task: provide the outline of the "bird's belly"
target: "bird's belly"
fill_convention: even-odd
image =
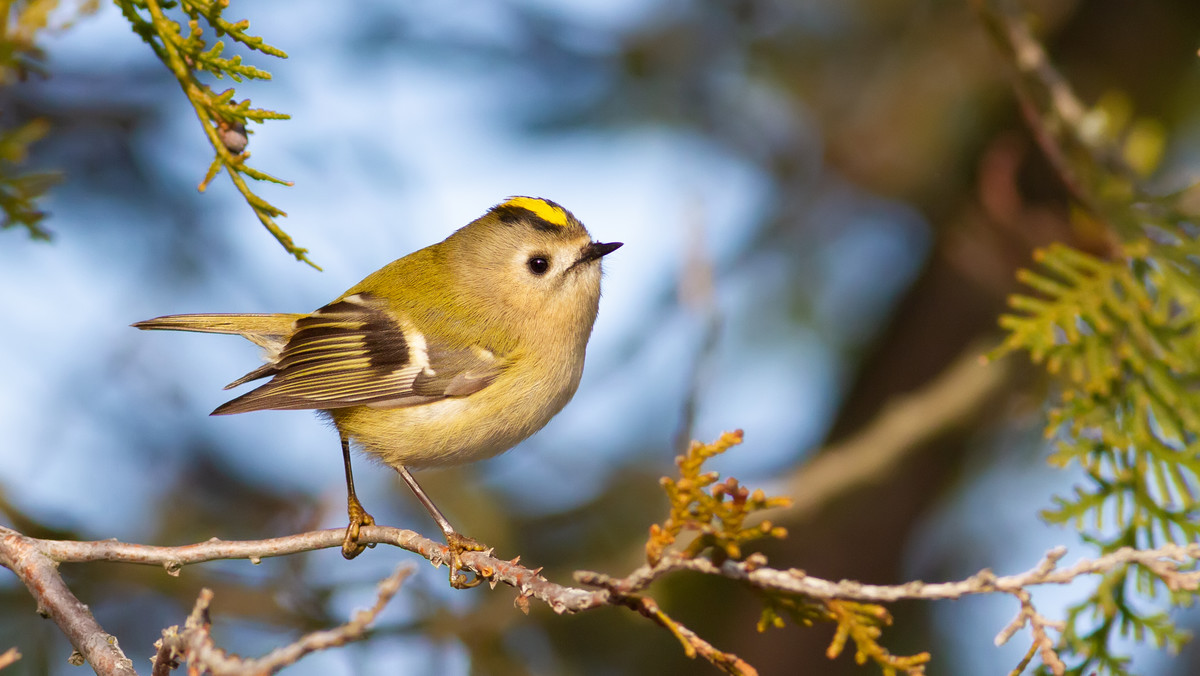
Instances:
[[[390,409],[376,409],[362,406],[330,411],[337,428],[367,451],[389,465],[401,465],[413,468],[449,466],[485,459],[508,450],[543,427],[571,398],[578,384],[578,375],[569,372],[565,377],[527,383],[502,377],[481,391],[465,397],[449,398],[428,404]]]

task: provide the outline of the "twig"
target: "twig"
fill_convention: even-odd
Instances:
[[[1031,29],[1019,6],[1009,1],[975,0],[974,5],[995,43],[1011,61],[1015,71],[1013,89],[1022,114],[1037,143],[1071,195],[1097,219],[1104,223],[1112,241],[1105,242],[1111,256],[1117,252],[1113,218],[1106,210],[1100,188],[1088,183],[1069,159],[1066,149],[1078,147],[1092,162],[1125,180],[1136,195],[1142,192],[1137,171],[1127,162],[1118,146],[1086,130],[1087,108],[1074,91],[1069,82],[1055,67]],[[1041,94],[1040,105],[1035,94]]]
[[[678,301],[681,306],[688,308],[704,323],[699,331],[700,343],[692,359],[681,410],[681,415],[673,446],[676,454],[684,454],[692,439],[695,420],[705,382],[712,369],[724,319],[716,297],[715,273],[712,259],[705,249],[705,222],[701,207],[697,204],[688,222],[688,245],[678,285]]]
[[[246,140],[244,127],[240,123],[250,111],[240,108],[229,111],[229,100],[213,94],[209,88],[201,84],[196,75],[197,66],[192,57],[182,51],[183,38],[179,33],[179,25],[164,13],[173,5],[155,0],[146,0],[141,5],[150,15],[150,20],[141,19],[132,3],[119,3],[136,31],[140,33],[175,77],[197,116],[215,154],[208,174],[198,188],[202,193],[221,168],[225,169],[237,190],[241,193],[262,224],[291,255],[317,269],[322,269],[307,257],[307,250],[296,245],[291,237],[275,222],[275,218],[287,214],[254,193],[247,184],[243,174],[256,179],[288,186],[293,185],[245,165],[250,153],[243,152]],[[284,53],[257,40],[254,44],[243,40],[242,44],[271,55],[286,58]],[[218,21],[211,24],[218,35],[231,33],[230,29],[239,27]],[[287,119],[287,116],[267,111],[251,111],[265,115],[270,119]],[[253,77],[269,78],[268,74],[262,73]],[[225,114],[218,106],[219,102],[225,104]],[[235,119],[229,119],[229,112],[235,112]],[[211,10],[204,15],[212,21]],[[148,35],[154,32],[157,42]],[[250,118],[261,122],[263,118]]]
[[[847,580],[835,581],[812,577],[797,569],[784,570],[767,567],[765,557],[755,554],[741,561],[729,560],[719,564],[705,558],[685,558],[677,552],[666,553],[656,566],[643,565],[623,579],[583,570],[575,574],[577,582],[596,589],[563,586],[545,579],[535,570],[492,556],[491,552],[464,552],[465,567],[490,580],[493,587],[500,582],[516,588],[520,596],[536,598],[561,614],[617,605],[633,608],[671,630],[700,654],[725,655],[731,663],[738,658],[719,652],[673,620],[651,610],[653,601],[637,595],[655,581],[675,571],[684,570],[741,581],[758,589],[816,599],[838,599],[887,604],[903,600],[953,600],[969,595],[1000,593],[1014,595],[1021,604],[1021,614],[996,639],[1001,642],[1026,625],[1031,627],[1045,663],[1052,668],[1056,658],[1046,632],[1060,626],[1035,612],[1027,594],[1030,587],[1049,584],[1067,584],[1082,576],[1100,574],[1135,563],[1153,572],[1172,590],[1200,590],[1200,571],[1182,571],[1182,563],[1200,561],[1200,543],[1185,546],[1169,545],[1149,550],[1126,548],[1095,559],[1084,559],[1067,568],[1057,566],[1067,551],[1062,546],[1049,552],[1036,567],[1026,572],[1000,577],[986,569],[961,581],[938,583],[915,581],[899,585],[871,585]],[[0,563],[15,570],[42,606],[50,606],[63,593],[78,606],[52,616],[100,673],[133,673],[128,662],[83,606],[66,589],[54,568],[59,562],[111,561],[163,566],[170,574],[178,574],[184,565],[218,559],[242,558],[252,560],[317,549],[341,547],[343,529],[313,531],[267,540],[230,542],[215,539],[181,547],[160,547],[109,541],[86,542],[37,540],[0,526]],[[439,566],[449,560],[446,546],[410,531],[380,526],[363,527],[359,537],[363,542],[393,545],[417,553]],[[48,591],[38,576],[23,571],[33,568],[40,575],[51,575],[61,589]],[[112,667],[103,672],[97,664],[111,665],[118,656],[128,671]],[[92,624],[85,632],[76,627],[83,617]]]
[[[1103,216],[1103,211],[1068,159],[1058,140],[1042,118],[1041,112],[1024,84],[1018,80],[1013,83],[1013,89],[1020,111],[1038,146],[1071,195],[1096,216]]]
[[[1055,643],[1049,636],[1048,630],[1061,631],[1063,624],[1043,617],[1033,606],[1028,588],[1048,584],[1067,584],[1082,576],[1102,573],[1131,564],[1141,565],[1160,577],[1170,590],[1200,590],[1200,571],[1181,571],[1182,563],[1200,561],[1200,542],[1186,546],[1168,545],[1152,550],[1125,548],[1096,559],[1084,559],[1068,568],[1058,569],[1058,563],[1066,554],[1064,546],[1053,549],[1030,571],[1000,578],[987,569],[961,581],[929,584],[918,581],[889,586],[864,584],[846,580],[835,582],[810,576],[799,570],[781,570],[764,567],[765,558],[755,554],[743,561],[727,561],[719,565],[707,559],[681,557],[676,553],[668,554],[655,567],[643,566],[627,578],[615,579],[603,574],[585,571],[576,572],[576,579],[582,584],[601,587],[619,600],[642,589],[674,570],[687,570],[739,580],[759,589],[786,593],[814,599],[838,599],[878,603],[890,603],[902,600],[955,600],[968,595],[999,593],[1011,594],[1018,599],[1020,606],[1018,617],[1001,631],[995,640],[998,646],[1028,624],[1043,662],[1056,676],[1064,673],[1065,667],[1054,649]]]
[[[248,541],[226,541],[215,538],[195,544],[173,547],[125,543],[114,540],[90,541],[38,540],[0,526],[0,535],[19,538],[40,551],[52,561],[62,563],[105,561],[161,566],[171,575],[178,575],[185,565],[224,559],[246,559],[256,563],[260,559],[341,546],[345,529],[331,529],[305,532],[277,538]],[[591,598],[594,592],[564,587],[548,581],[533,570],[517,565],[516,560],[506,561],[492,556],[490,552],[464,552],[462,558],[468,569],[489,578],[493,585],[502,582],[546,603],[558,613],[576,612],[599,604]],[[420,555],[438,566],[449,563],[449,551],[444,543],[428,539],[413,531],[381,526],[367,526],[360,531],[360,542],[392,545]]]
[[[588,571],[577,572],[576,579],[583,584],[604,589],[590,590],[566,586],[546,580],[537,570],[495,557],[489,552],[465,552],[462,556],[467,569],[483,575],[494,584],[503,583],[547,604],[558,613],[573,613],[611,604],[610,593],[634,594],[672,571],[685,570],[742,581],[762,589],[806,596],[815,599],[839,599],[890,604],[901,600],[951,600],[974,594],[1009,593],[1031,586],[1069,583],[1080,577],[1106,572],[1128,564],[1139,564],[1161,577],[1171,590],[1200,590],[1200,571],[1181,572],[1179,563],[1200,559],[1200,542],[1185,546],[1170,544],[1147,550],[1125,548],[1095,559],[1083,559],[1068,568],[1058,568],[1058,562],[1065,554],[1065,548],[1052,549],[1035,569],[1001,578],[986,569],[961,581],[937,583],[915,581],[897,585],[871,585],[848,580],[832,581],[812,576],[796,569],[784,570],[767,567],[760,555],[718,564],[706,558],[684,558],[677,553],[667,553],[656,566],[643,565],[623,579]],[[341,529],[328,529],[257,541],[224,541],[216,539],[177,547],[152,546],[107,540],[93,542],[37,540],[0,526],[0,543],[18,542],[22,550],[36,550],[53,563],[108,561],[162,566],[175,575],[184,565],[220,559],[257,559],[340,546],[345,532]],[[366,526],[359,535],[362,542],[392,545],[419,554],[439,566],[449,558],[446,546],[411,531],[383,526]]]
[[[1014,593],[1020,603],[1020,609],[1016,618],[997,635],[995,642],[997,646],[1005,644],[1017,631],[1029,625],[1033,638],[1029,656],[1022,661],[1026,663],[1035,652],[1041,656],[1043,662],[1055,676],[1063,676],[1067,668],[1055,651],[1055,642],[1049,635],[1048,628],[1061,632],[1065,626],[1063,622],[1050,620],[1038,613],[1032,604],[1031,597],[1028,591],[1022,589]]]
[[[333,629],[311,632],[292,643],[274,650],[261,658],[246,659],[227,653],[216,646],[211,636],[208,609],[214,594],[210,589],[203,589],[181,632],[177,626],[168,627],[156,645],[158,652],[154,660],[154,676],[165,676],[182,662],[189,663],[189,673],[210,673],[215,676],[254,675],[272,674],[296,662],[307,654],[363,639],[367,630],[414,569],[410,566],[402,566],[379,584],[376,600],[371,608],[358,611],[350,621]]]
[[[739,676],[757,676],[758,670],[734,654],[721,651],[689,629],[668,616],[653,599],[643,596],[624,593],[618,589],[621,581],[603,576],[599,576],[593,579],[597,585],[606,586],[612,602],[630,609],[653,621],[669,631],[679,640],[687,657],[694,658],[698,655],[724,671]]]
[[[1038,645],[1032,643],[1030,648],[1023,657],[1021,661],[1009,672],[1008,676],[1020,676],[1032,661],[1037,652]]]
[[[17,662],[22,656],[16,647],[11,647],[2,654],[0,654],[0,670],[1,670]]]
[[[1200,560],[1200,542],[1185,546],[1169,544],[1156,549],[1144,550],[1125,548],[1095,559],[1083,559],[1068,568],[1058,568],[1057,563],[1065,554],[1066,548],[1058,547],[1047,553],[1037,567],[1022,573],[1001,577],[986,569],[961,581],[938,583],[910,582],[898,585],[873,585],[845,580],[835,582],[810,576],[797,569],[781,570],[760,566],[754,555],[741,562],[727,561],[719,566],[706,559],[667,558],[649,574],[629,576],[640,586],[645,579],[653,580],[672,570],[683,569],[745,581],[758,588],[802,595],[819,599],[840,599],[880,603],[891,603],[903,600],[955,600],[964,596],[993,593],[1014,593],[1029,587],[1050,584],[1068,584],[1080,577],[1102,573],[1135,563],[1151,570],[1173,590],[1200,590],[1200,571],[1180,571],[1181,563]]]

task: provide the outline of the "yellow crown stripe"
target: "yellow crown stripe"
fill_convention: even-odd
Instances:
[[[527,209],[543,220],[557,226],[564,227],[568,225],[567,213],[560,207],[542,199],[520,196],[522,197],[513,197],[501,205]]]

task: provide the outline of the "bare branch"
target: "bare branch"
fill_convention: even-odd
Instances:
[[[341,546],[345,529],[333,529],[305,532],[277,538],[246,541],[226,541],[215,538],[195,544],[173,547],[125,543],[114,540],[93,541],[42,540],[27,537],[0,525],[0,536],[18,538],[57,563],[105,561],[161,566],[171,575],[178,575],[185,565],[223,559],[245,559],[255,562],[266,558]],[[506,561],[495,557],[489,552],[464,552],[462,558],[468,569],[490,579],[493,587],[500,582],[516,588],[524,595],[539,599],[559,613],[574,612],[604,604],[594,597],[598,592],[570,588],[550,582],[533,570],[517,565],[516,560]],[[437,566],[449,563],[449,551],[444,543],[428,539],[413,531],[383,526],[367,526],[361,530],[359,540],[365,543],[389,544],[420,555]]]
[[[1037,143],[1071,195],[1108,229],[1105,245],[1109,256],[1116,256],[1118,249],[1112,215],[1104,204],[1102,187],[1081,173],[1081,167],[1073,164],[1069,150],[1077,148],[1087,154],[1092,162],[1126,181],[1136,196],[1142,192],[1138,173],[1123,156],[1120,147],[1089,131],[1085,120],[1088,108],[1075,92],[1066,78],[1056,68],[1031,28],[1027,13],[1020,4],[1012,1],[975,0],[974,6],[993,39],[1014,67],[1013,90],[1021,112]]]
[[[154,660],[154,676],[164,676],[185,661],[189,664],[189,673],[210,673],[216,676],[223,676],[273,674],[297,661],[308,654],[363,639],[367,630],[414,569],[410,566],[402,566],[379,584],[376,601],[371,608],[358,611],[350,621],[333,629],[312,632],[290,644],[276,649],[259,659],[245,659],[227,653],[215,645],[211,636],[208,609],[214,593],[203,588],[182,632],[177,625],[167,628],[156,645],[158,652]]]
[[[503,583],[516,589],[523,604],[529,596],[540,600],[559,613],[573,613],[606,606],[623,606],[636,611],[671,631],[687,648],[689,654],[698,654],[731,673],[753,673],[752,668],[734,655],[721,652],[663,613],[653,600],[640,595],[653,582],[673,572],[684,570],[736,580],[762,590],[819,600],[836,599],[889,604],[901,600],[953,600],[969,595],[1001,593],[1013,595],[1021,605],[1018,617],[996,637],[1000,643],[1028,625],[1043,662],[1053,671],[1060,664],[1048,632],[1060,630],[1061,625],[1038,614],[1030,601],[1028,588],[1049,584],[1067,584],[1083,576],[1100,574],[1129,565],[1139,565],[1154,573],[1172,590],[1200,590],[1200,571],[1184,570],[1182,566],[1200,561],[1200,542],[1186,546],[1168,545],[1152,550],[1123,549],[1095,559],[1084,559],[1064,569],[1057,565],[1067,552],[1063,546],[1050,551],[1032,570],[1002,577],[986,569],[961,581],[938,583],[911,582],[900,585],[872,585],[846,580],[832,581],[814,577],[796,569],[784,570],[767,567],[765,557],[756,553],[740,561],[729,559],[720,564],[703,557],[688,558],[677,552],[667,552],[656,565],[643,565],[623,579],[589,571],[576,572],[576,581],[593,589],[564,586],[547,580],[536,570],[494,557],[490,551],[463,553],[465,568],[496,584]],[[314,531],[265,540],[229,542],[215,539],[181,547],[159,547],[110,541],[84,542],[37,540],[0,526],[0,562],[17,572],[43,606],[50,606],[41,576],[51,575],[63,594],[78,606],[71,612],[50,613],[86,657],[102,673],[131,674],[133,669],[83,606],[66,589],[54,568],[58,562],[111,561],[163,566],[170,574],[177,574],[185,564],[218,559],[241,558],[252,560],[317,549],[340,547],[344,534],[341,529]],[[448,561],[447,546],[406,530],[371,525],[360,532],[362,542],[388,544],[419,554],[438,566]],[[314,634],[280,651],[297,659],[304,651],[353,634],[354,628]],[[159,651],[160,664],[171,664],[170,652]],[[117,670],[112,654],[120,657],[127,671]],[[82,632],[78,627],[84,616],[92,628]],[[283,659],[273,653],[262,659]]]
[[[467,568],[496,583],[503,583],[544,602],[558,613],[574,613],[610,603],[609,593],[634,594],[671,571],[686,570],[743,581],[761,589],[801,595],[817,599],[841,599],[880,603],[904,600],[951,600],[974,594],[1015,592],[1026,587],[1047,584],[1067,584],[1082,576],[1103,573],[1131,563],[1140,565],[1154,572],[1173,590],[1194,590],[1200,588],[1200,571],[1180,571],[1181,563],[1200,559],[1200,542],[1186,546],[1170,545],[1148,550],[1126,548],[1095,559],[1083,559],[1067,569],[1056,566],[1065,553],[1065,548],[1052,549],[1037,567],[1021,574],[999,577],[987,569],[961,581],[940,583],[911,582],[900,585],[873,585],[844,580],[835,582],[811,576],[798,569],[783,570],[765,567],[765,558],[755,554],[742,561],[729,560],[719,565],[706,558],[684,558],[676,553],[668,553],[657,566],[643,565],[625,579],[587,571],[577,573],[575,578],[586,585],[604,588],[598,591],[558,585],[516,562],[497,558],[490,552],[465,552],[462,557]],[[25,549],[36,549],[54,562],[110,561],[162,566],[176,575],[182,565],[220,559],[244,558],[253,561],[268,557],[341,546],[343,529],[312,531],[271,539],[251,541],[224,541],[216,539],[175,548],[117,542],[112,540],[90,542],[37,540],[0,526],[0,542],[20,542]],[[439,567],[449,559],[446,546],[408,530],[379,526],[366,526],[359,535],[363,542],[392,545],[419,554]]]
[[[620,592],[620,581],[604,576],[593,578],[594,583],[607,588],[613,603],[621,605],[635,611],[658,624],[672,633],[682,644],[686,657],[693,658],[699,655],[725,672],[741,676],[757,676],[758,670],[734,654],[720,651],[694,632],[668,616],[652,598]]]
[[[136,676],[132,663],[118,647],[116,639],[103,630],[90,611],[69,589],[58,572],[56,562],[38,548],[39,541],[25,537],[13,531],[0,528],[0,564],[14,572],[37,601],[37,613],[54,621],[63,632],[77,652],[92,665],[97,674],[121,676]]]
[[[0,670],[1,670],[17,662],[22,656],[16,647],[11,647],[2,654],[0,654]]]
[[[1057,563],[1065,554],[1066,548],[1058,547],[1050,551],[1035,568],[1022,573],[1001,577],[986,569],[961,581],[938,583],[914,581],[899,585],[874,585],[845,580],[835,582],[811,576],[798,569],[782,570],[764,567],[765,558],[755,554],[743,561],[727,561],[719,565],[707,559],[687,559],[669,555],[654,569],[644,566],[622,582],[621,591],[635,591],[673,570],[688,570],[743,581],[761,589],[801,595],[817,599],[840,599],[879,603],[891,603],[902,600],[955,600],[964,596],[994,593],[1014,594],[1029,587],[1051,584],[1068,584],[1080,577],[1108,572],[1134,563],[1155,572],[1173,590],[1200,590],[1200,571],[1181,571],[1182,564],[1200,560],[1200,542],[1185,546],[1169,544],[1156,549],[1144,550],[1125,548],[1095,559],[1083,559],[1068,568],[1058,568]],[[584,573],[583,583],[592,584],[595,573]]]
[[[1027,663],[1035,652],[1040,654],[1043,662],[1055,676],[1063,676],[1067,668],[1054,650],[1056,643],[1049,635],[1048,629],[1061,632],[1065,626],[1065,622],[1049,620],[1036,611],[1032,604],[1029,592],[1023,589],[1014,593],[1020,602],[1020,610],[1016,618],[997,635],[994,643],[998,646],[1003,645],[1018,631],[1027,625],[1030,627],[1033,639],[1029,655],[1022,663]]]
[[[675,570],[687,570],[739,580],[760,589],[819,599],[839,599],[877,603],[890,603],[902,600],[955,600],[968,595],[1007,593],[1017,598],[1021,608],[1018,617],[997,635],[996,644],[1001,644],[1026,625],[1030,627],[1036,649],[1045,665],[1056,675],[1064,673],[1065,667],[1054,649],[1055,643],[1049,636],[1048,630],[1061,631],[1063,623],[1045,618],[1033,606],[1028,588],[1048,584],[1067,584],[1080,577],[1103,573],[1132,564],[1143,566],[1161,578],[1171,590],[1200,590],[1200,571],[1182,571],[1182,565],[1200,560],[1200,542],[1186,546],[1168,545],[1152,550],[1123,549],[1095,559],[1084,559],[1067,568],[1059,569],[1057,564],[1066,554],[1064,546],[1053,549],[1031,570],[1011,576],[998,577],[987,569],[961,581],[929,584],[919,581],[890,586],[865,584],[846,580],[835,582],[809,576],[799,569],[781,570],[765,567],[765,557],[755,554],[742,561],[728,560],[719,565],[708,559],[683,557],[675,553],[668,554],[655,566],[643,566],[626,578],[618,579],[598,573],[581,571],[575,574],[581,584],[600,587],[618,601],[648,586],[655,580]]]

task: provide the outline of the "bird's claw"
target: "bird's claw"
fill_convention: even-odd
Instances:
[[[368,547],[374,547],[374,543],[365,544],[358,541],[361,527],[374,525],[376,520],[355,500],[348,503],[349,520],[342,546],[342,555],[348,560],[356,557]]]
[[[458,589],[468,589],[479,585],[488,577],[475,571],[467,571],[473,576],[469,577],[459,571],[466,571],[462,557],[463,553],[469,551],[486,551],[486,547],[477,541],[454,531],[445,532],[449,557],[449,579],[451,587]]]

